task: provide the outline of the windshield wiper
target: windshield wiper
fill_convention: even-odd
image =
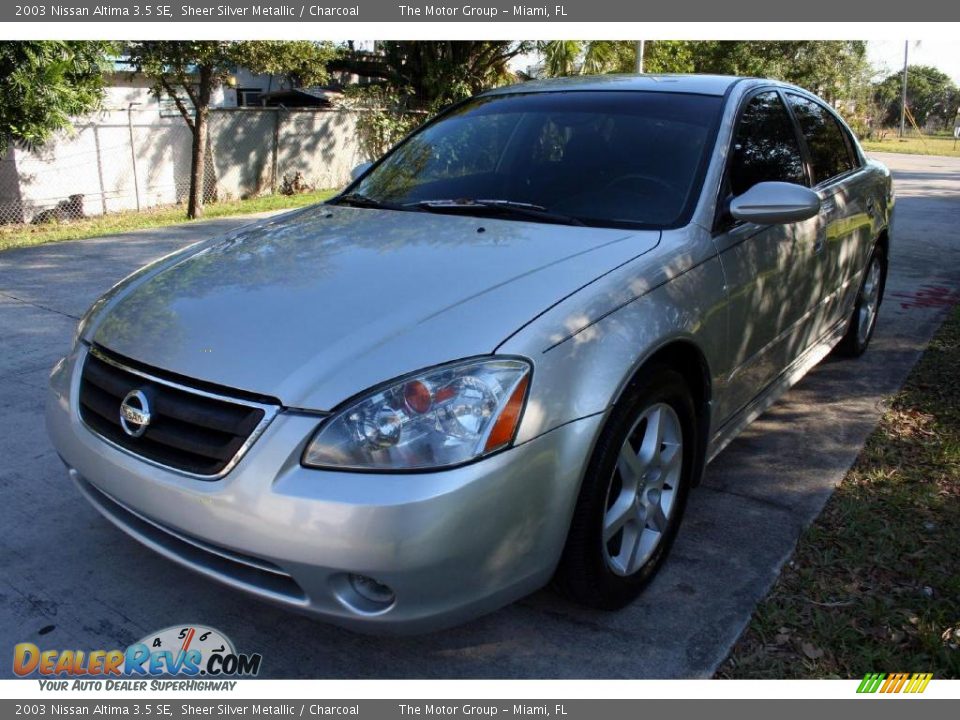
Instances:
[[[328,204],[340,204],[354,207],[380,209],[411,211],[412,208],[402,205],[380,201],[359,193],[350,193],[335,197],[328,201]]]
[[[462,212],[469,214],[480,212],[491,212],[503,215],[509,215],[551,223],[582,226],[586,223],[575,217],[553,212],[542,206],[530,203],[501,199],[442,199],[438,200],[425,200],[409,204],[408,208],[413,207],[433,212]]]

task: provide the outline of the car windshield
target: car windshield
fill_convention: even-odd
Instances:
[[[343,196],[360,205],[499,216],[522,220],[603,226],[668,227],[685,224],[697,196],[722,104],[721,97],[635,91],[574,91],[497,95],[477,98],[460,106],[407,139]]]

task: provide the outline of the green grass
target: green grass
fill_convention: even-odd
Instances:
[[[185,208],[181,206],[148,209],[141,212],[122,212],[66,222],[35,225],[12,225],[0,226],[0,251],[52,242],[82,239],[126,232],[142,229],[157,228],[187,222]],[[212,203],[205,205],[203,219],[209,219],[297,208],[324,200],[333,195],[336,190],[320,190],[300,195],[290,196],[278,194],[242,200]]]
[[[960,678],[960,388],[956,370],[960,363],[960,306],[953,311],[873,433],[857,461],[813,525],[802,535],[795,553],[768,597],[759,605],[750,624],[717,675],[729,678],[860,678],[868,672],[933,672],[935,677]]]
[[[954,139],[943,135],[918,137],[912,136],[901,139],[893,133],[882,141],[870,140],[862,140],[861,144],[864,150],[870,152],[890,152],[914,154],[960,157],[960,141],[955,143]]]

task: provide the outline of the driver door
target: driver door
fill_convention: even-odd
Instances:
[[[795,224],[767,225],[734,221],[725,210],[730,200],[761,181],[778,181],[808,185],[807,173],[796,128],[779,91],[765,88],[752,94],[741,104],[721,193],[722,202],[714,239],[723,268],[728,292],[728,375],[718,415],[725,420],[746,406],[785,370],[815,339],[814,317],[819,298],[815,280],[821,220],[816,217]]]

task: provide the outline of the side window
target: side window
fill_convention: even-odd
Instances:
[[[842,134],[843,135],[847,146],[848,154],[851,163],[851,167],[855,169],[860,168],[862,164],[857,151],[857,143],[855,137],[850,130],[841,123],[838,123]]]
[[[852,170],[854,166],[849,149],[841,128],[831,112],[818,103],[798,95],[788,94],[789,101],[805,138],[810,153],[815,185]]]
[[[794,128],[785,107],[777,92],[770,91],[757,94],[751,99],[743,111],[736,128],[729,175],[730,192],[735,196],[742,194],[756,184],[765,181],[780,181],[806,185],[802,156]]]

